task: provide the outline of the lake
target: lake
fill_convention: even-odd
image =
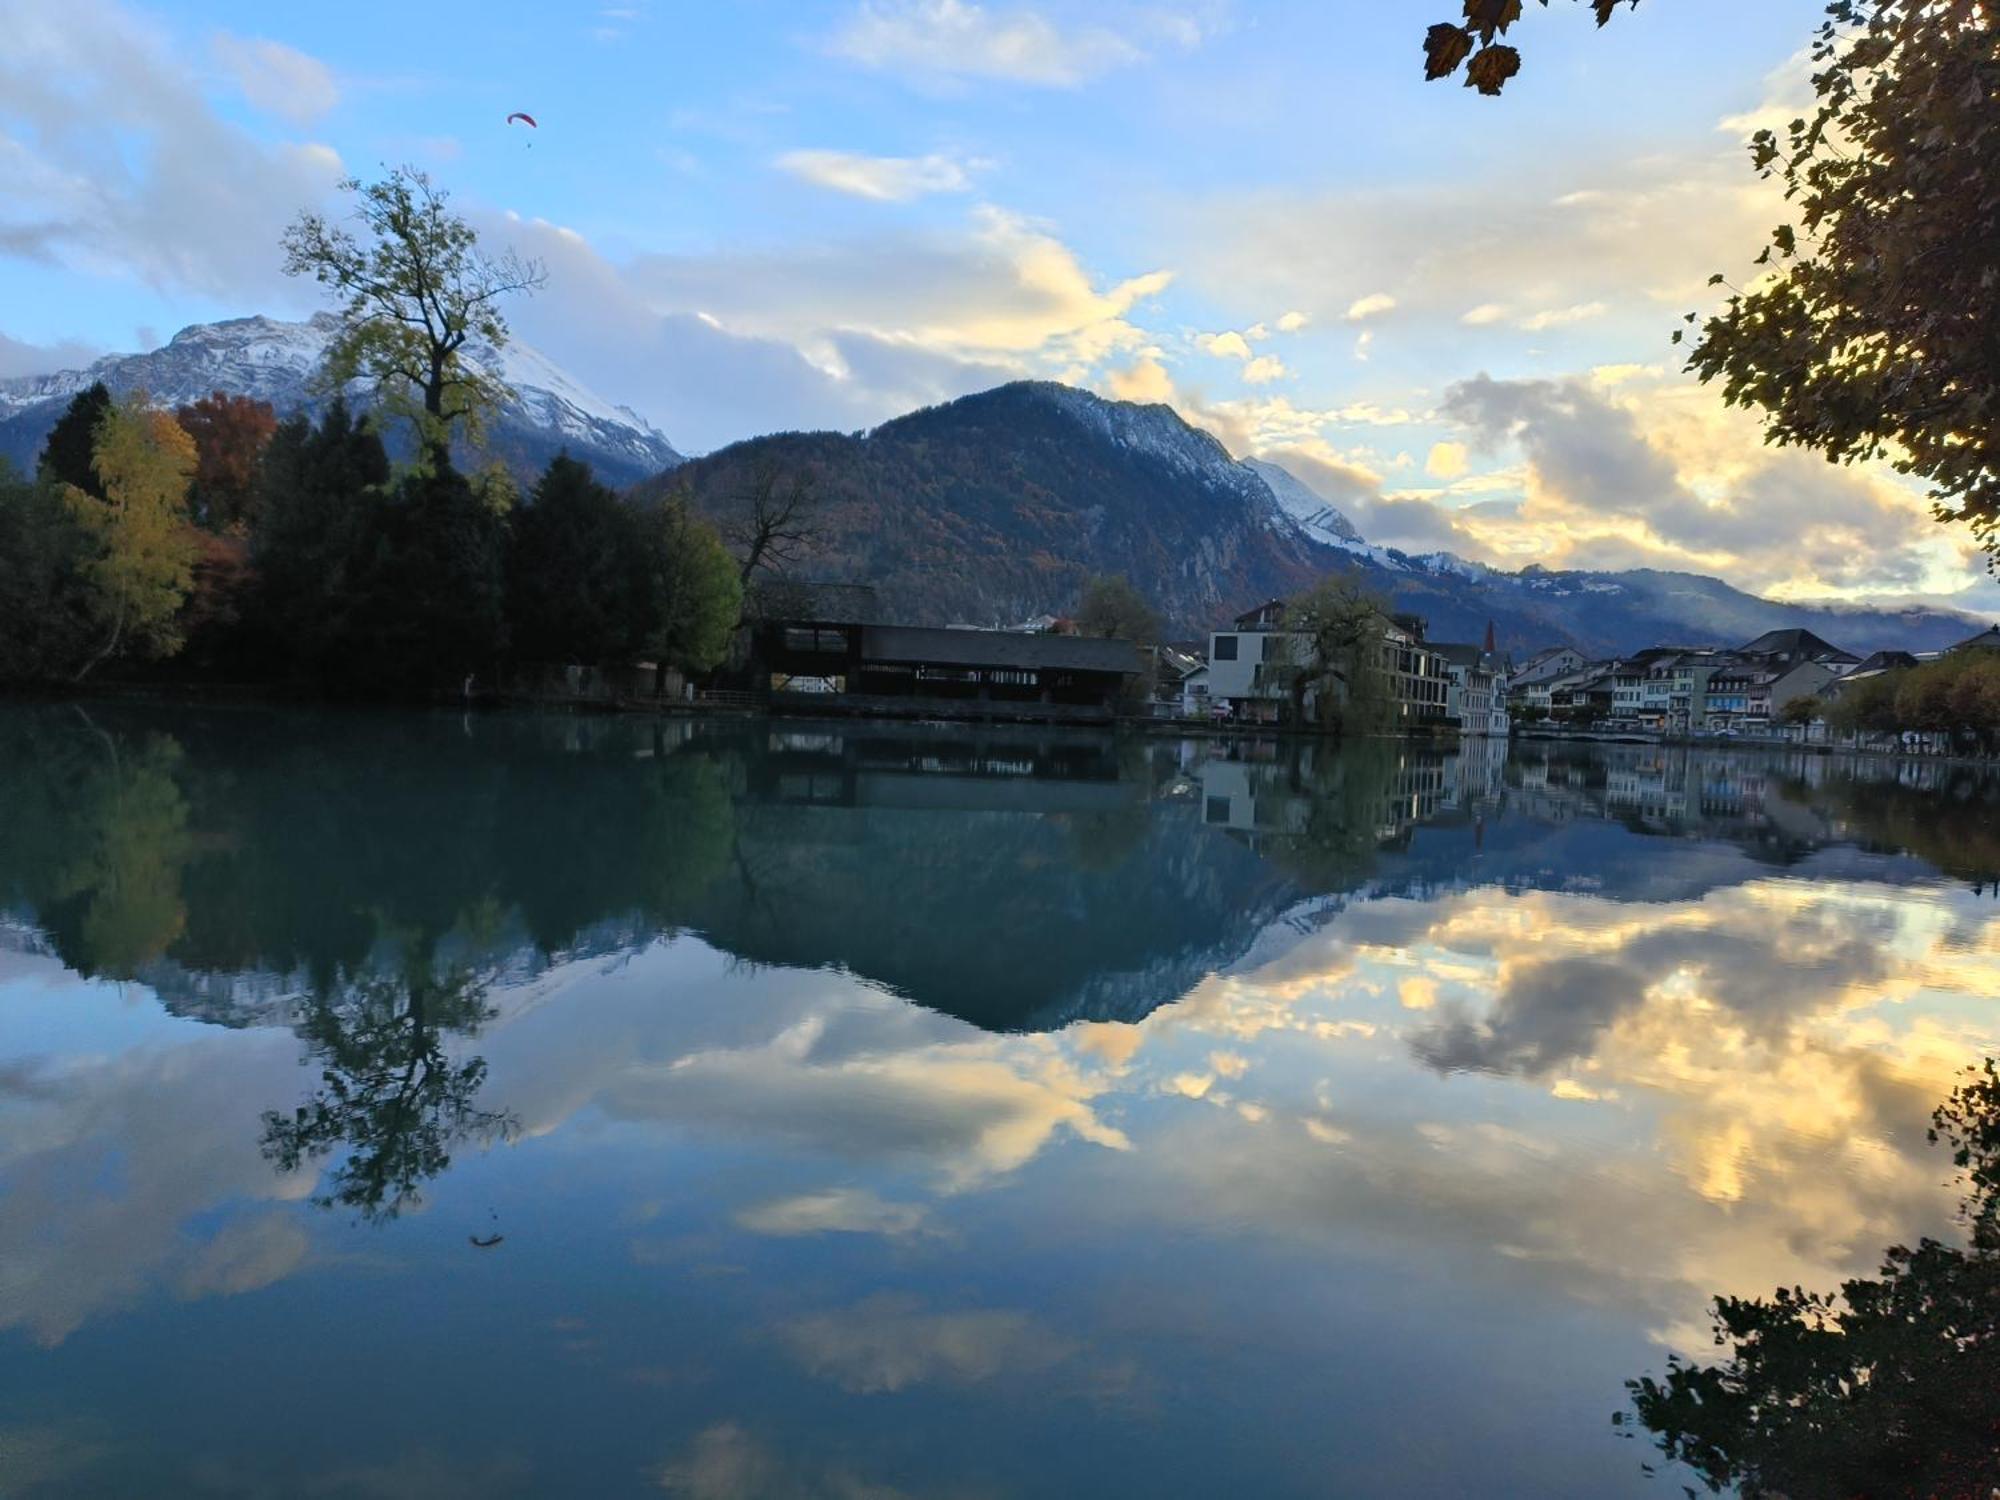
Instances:
[[[822,723],[653,721],[96,704],[0,705],[0,1493],[10,1495],[391,1496],[1679,1495],[1609,1419],[1672,1349],[1709,1357],[1708,1300],[1870,1273],[1890,1242],[1952,1231],[1957,1195],[1925,1125],[1961,1069],[2000,1047],[2000,788],[1969,769],[1649,747],[1318,745]]]

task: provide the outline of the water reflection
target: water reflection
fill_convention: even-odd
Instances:
[[[1881,1245],[1950,1227],[1926,1118],[1959,1069],[2000,1044],[1993,783],[1962,770],[1634,748],[1422,750],[1010,734],[94,708],[0,710],[0,1321],[42,1347],[0,1345],[0,1387],[50,1430],[81,1410],[125,1435],[48,1494],[132,1491],[183,1428],[232,1458],[212,1493],[367,1492],[357,1474],[482,1475],[491,1492],[1047,1492],[1036,1454],[1060,1453],[1071,1490],[1621,1493],[1633,1449],[1576,1436],[1651,1349],[1706,1347],[1705,1298],[1865,1275]],[[469,1342],[514,1373],[495,1411],[460,1411],[448,1453],[431,1426],[329,1393],[324,1433],[273,1413],[282,1453],[240,1416],[293,1380],[266,1351],[306,1345],[363,1366],[360,1311],[405,1291],[427,1307],[426,1337],[395,1348],[397,1390],[454,1388],[453,1351]],[[217,1411],[176,1405],[173,1358],[193,1339],[228,1372]],[[585,1461],[541,1413],[586,1403],[606,1436]],[[499,1209],[507,1251],[469,1254]]]
[[[1814,1500],[1851,1496],[1939,1497],[1983,1495],[2000,1486],[2000,1075],[1990,1059],[1936,1110],[1930,1138],[1944,1143],[1971,1190],[1961,1212],[1969,1242],[1963,1247],[1928,1238],[1886,1251],[1877,1276],[1846,1281],[1837,1292],[1782,1287],[1769,1298],[1722,1296],[1715,1303],[1716,1344],[1731,1350],[1728,1360],[1712,1365],[1674,1359],[1662,1380],[1646,1376],[1628,1382],[1635,1415],[1668,1458],[1685,1465],[1713,1491]]]
[[[438,976],[427,962],[416,962],[399,973],[364,977],[334,990],[315,990],[294,1024],[320,1074],[319,1088],[291,1113],[264,1112],[261,1149],[276,1170],[290,1175],[340,1149],[345,1155],[313,1200],[319,1206],[352,1209],[364,1220],[383,1222],[420,1203],[422,1184],[449,1167],[452,1150],[463,1141],[485,1145],[511,1136],[518,1127],[510,1115],[476,1106],[488,1066],[481,1056],[456,1060],[447,1054],[447,1037],[469,1037],[494,1016],[484,984],[463,969]]]

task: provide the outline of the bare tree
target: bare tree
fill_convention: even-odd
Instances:
[[[818,503],[812,473],[803,470],[783,471],[773,464],[759,465],[736,498],[734,518],[724,529],[725,538],[739,553],[740,578],[746,590],[753,575],[760,568],[780,573],[819,543],[821,532]]]

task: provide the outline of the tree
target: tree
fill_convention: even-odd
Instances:
[[[271,403],[217,391],[177,410],[174,415],[193,440],[197,456],[191,507],[198,522],[213,531],[245,532],[254,524],[260,459],[278,424]]]
[[[1994,78],[2000,74],[2000,11],[1987,0],[1833,0],[1815,45],[1817,109],[1789,126],[1783,142],[1769,129],[1752,138],[1753,162],[1762,176],[1780,178],[1797,219],[1775,229],[1758,263],[1771,269],[1703,324],[1688,365],[1705,381],[1720,381],[1727,402],[1762,409],[1769,441],[1814,448],[1838,463],[1885,458],[1928,483],[1938,519],[1966,522],[1990,554],[2000,557],[2000,283],[1992,276],[1993,244],[2000,231],[2000,112],[1994,108]]]
[[[1946,1144],[1970,1191],[1960,1211],[1969,1242],[1961,1247],[1927,1239],[1886,1250],[1878,1277],[1850,1280],[1834,1295],[1781,1287],[1769,1299],[1716,1298],[1716,1342],[1730,1354],[1715,1366],[1672,1360],[1663,1379],[1644,1377],[1627,1382],[1635,1416],[1668,1458],[1688,1465],[1715,1493],[1732,1487],[1747,1499],[1832,1500],[1986,1495],[2000,1484],[2000,1072],[1989,1058],[1934,1112],[1929,1139]]]
[[[589,466],[562,454],[553,459],[533,491],[532,500],[515,515],[508,557],[508,613],[512,650],[527,661],[594,663],[629,657],[638,649],[647,627],[650,569],[641,519],[611,491],[594,480]]]
[[[64,494],[92,540],[92,552],[82,568],[99,639],[73,676],[77,682],[113,655],[156,657],[171,655],[181,645],[178,614],[190,591],[195,553],[188,525],[187,496],[196,461],[193,442],[170,414],[147,407],[143,394],[134,394],[107,410],[97,430],[94,464],[99,494],[64,484]]]
[[[723,662],[742,614],[744,598],[743,575],[715,529],[694,515],[683,496],[669,499],[647,523],[646,535],[650,574],[649,626],[643,649],[658,662],[660,680],[669,665],[691,672],[707,672]]]
[[[731,518],[724,527],[724,538],[739,551],[739,581],[747,591],[750,579],[761,568],[781,573],[818,543],[820,531],[814,480],[809,470],[784,471],[772,463],[758,466],[734,499]]]
[[[382,503],[365,510],[355,563],[354,608],[338,673],[356,688],[412,696],[457,693],[464,678],[488,672],[505,643],[506,517],[491,506],[469,479],[446,463],[408,472]]]
[[[490,258],[480,250],[474,229],[448,208],[448,196],[420,169],[404,166],[370,185],[351,178],[341,188],[355,195],[360,236],[312,211],[301,215],[283,236],[286,274],[312,277],[339,297],[340,332],[328,353],[327,376],[338,386],[359,376],[372,382],[385,409],[413,420],[426,463],[447,463],[454,429],[461,422],[476,429],[483,416],[506,400],[509,390],[488,366],[510,337],[500,304],[511,295],[534,292],[547,282],[544,267],[511,251]]]
[[[1094,575],[1086,585],[1076,613],[1077,626],[1083,635],[1127,640],[1143,644],[1157,643],[1162,633],[1162,623],[1158,612],[1124,575]]]
[[[36,472],[45,479],[103,498],[95,466],[98,431],[115,403],[106,386],[100,380],[76,395],[52,428],[39,458]]]
[[[0,459],[0,681],[46,681],[67,676],[91,649],[95,638],[90,595],[83,582],[83,570],[94,544],[91,535],[56,483],[24,481]]]
[[[263,1116],[262,1154],[280,1171],[290,1173],[344,1145],[348,1151],[326,1187],[311,1200],[321,1208],[352,1208],[364,1222],[383,1223],[420,1204],[422,1185],[449,1167],[451,1151],[464,1139],[510,1139],[519,1127],[511,1115],[477,1108],[476,1099],[488,1071],[484,1058],[452,1059],[443,1044],[446,1031],[472,1036],[493,1015],[484,986],[468,973],[433,974],[425,963],[412,963],[407,971],[315,993],[297,1030],[321,1068],[319,1088],[288,1116],[269,1110]]]
[[[1489,96],[1499,95],[1507,81],[1521,70],[1519,50],[1497,40],[1522,16],[1522,0],[1464,0],[1464,22],[1444,21],[1431,26],[1425,36],[1426,78],[1433,81],[1453,76],[1464,65],[1465,85]],[[1588,0],[1600,27],[1608,23],[1622,0]],[[1540,0],[1545,8],[1550,0]],[[1628,0],[1635,7],[1639,0]]]
[[[1777,711],[1778,722],[1784,725],[1802,727],[1824,717],[1827,707],[1817,696],[1803,695],[1789,700]]]
[[[1284,628],[1294,660],[1283,664],[1289,670],[1294,716],[1302,721],[1309,717],[1309,698],[1322,725],[1361,734],[1382,728],[1390,714],[1390,691],[1381,656],[1388,617],[1384,604],[1353,575],[1331,575],[1286,605]]]
[[[265,450],[254,508],[260,522],[253,537],[252,560],[257,577],[253,612],[288,670],[324,679],[336,675],[352,652],[351,621],[359,608],[364,541],[373,534],[372,513],[384,503],[391,468],[379,436],[369,422],[356,418],[338,397],[315,425],[300,414],[281,424]]]

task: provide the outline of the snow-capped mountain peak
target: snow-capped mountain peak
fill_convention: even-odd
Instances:
[[[316,408],[325,397],[315,382],[340,323],[324,311],[300,322],[253,316],[185,327],[162,347],[145,353],[105,356],[84,369],[0,381],[0,452],[30,464],[49,426],[74,395],[100,379],[118,395],[138,388],[162,406],[184,405],[218,390],[268,401],[283,415]],[[635,413],[592,392],[540,352],[516,340],[497,353],[470,355],[481,367],[498,376],[515,393],[493,424],[489,445],[495,453],[533,469],[562,447],[592,464],[609,483],[630,483],[681,463],[682,457],[656,428]],[[357,390],[354,400],[365,402],[366,392]]]

